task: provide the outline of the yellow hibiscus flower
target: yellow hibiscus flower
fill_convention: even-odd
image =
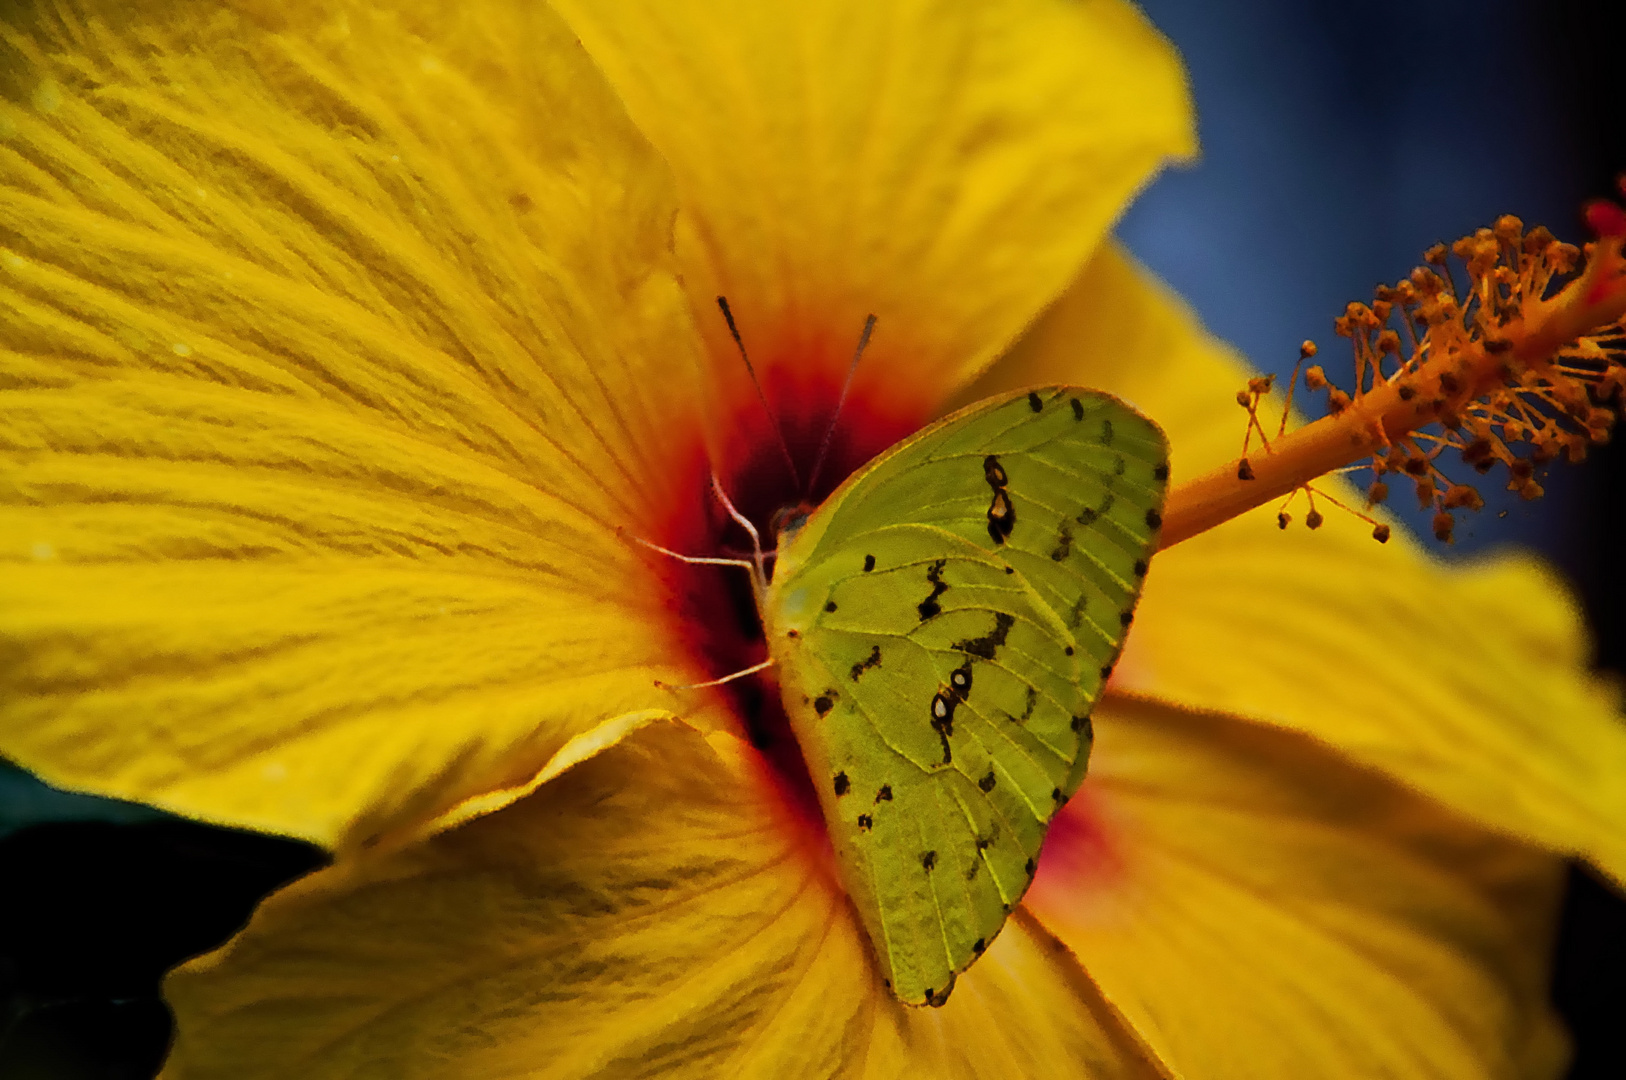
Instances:
[[[1586,676],[1578,617],[1558,585],[1527,559],[1447,571],[1403,536],[1380,548],[1352,521],[1283,534],[1270,511],[1249,514],[1158,556],[1125,659],[1099,708],[1092,777],[1055,828],[1030,897],[941,1010],[907,1009],[890,998],[834,872],[770,697],[753,685],[677,694],[653,685],[723,675],[758,650],[726,577],[654,558],[618,530],[696,552],[717,542],[708,466],[771,510],[775,443],[711,301],[728,294],[795,456],[808,453],[827,425],[864,314],[881,319],[839,427],[826,484],[957,400],[1046,379],[1100,386],[1133,401],[1169,431],[1176,480],[1219,466],[1237,450],[1231,396],[1246,370],[1104,237],[1125,200],[1163,160],[1195,148],[1179,63],[1133,9],[1118,3],[699,5],[643,3],[289,4],[89,1],[27,7],[0,31],[0,751],[53,782],[326,844],[336,862],[270,898],[236,940],[175,974],[173,1077],[706,1075],[1555,1076],[1565,1041],[1545,1003],[1547,958],[1563,856],[1626,878],[1626,741],[1611,697]]]

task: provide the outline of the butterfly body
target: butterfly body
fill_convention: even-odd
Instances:
[[[884,453],[854,475],[814,512],[780,533],[775,571],[760,604],[787,711],[829,825],[843,878],[895,995],[908,1004],[943,1004],[956,977],[987,948],[1032,880],[1047,826],[1083,779],[1092,738],[1088,716],[1122,644],[1153,546],[1167,478],[1167,446],[1157,427],[1114,398],[1082,389],[1054,387],[987,400],[940,421]]]

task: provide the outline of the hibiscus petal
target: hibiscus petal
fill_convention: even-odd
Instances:
[[[562,23],[537,4],[280,4],[253,18],[205,2],[105,2],[16,12],[0,30],[0,635],[0,750],[57,784],[158,803],[179,812],[331,841],[354,839],[531,777],[566,740],[608,716],[669,702],[650,683],[674,649],[651,614],[667,602],[644,557],[613,530],[651,528],[675,496],[669,480],[703,461],[692,391],[699,349],[668,253],[673,197],[668,176]]]
[[[1576,604],[1550,573],[1528,556],[1506,556],[1444,566],[1397,526],[1391,543],[1378,546],[1358,519],[1331,509],[1321,530],[1277,529],[1275,507],[1265,507],[1157,555],[1113,689],[1196,709],[1217,710],[1310,733],[1366,765],[1375,766],[1486,825],[1566,854],[1581,855],[1626,882],[1626,734],[1615,693],[1586,670],[1588,648]],[[1245,417],[1230,401],[1249,375],[1238,358],[1203,333],[1191,313],[1116,250],[1107,249],[983,386],[1074,378],[1122,394],[1163,424],[1172,442],[1174,487],[1238,454]],[[1358,506],[1362,498],[1338,479],[1318,483]]]
[[[939,2],[677,5],[651,0],[564,0],[559,6],[628,104],[629,113],[672,164],[684,206],[678,234],[685,275],[715,355],[737,369],[733,346],[710,304],[717,293],[729,296],[758,367],[844,371],[868,312],[880,317],[854,395],[935,404],[987,363],[1073,276],[1131,195],[1166,157],[1192,155],[1196,141],[1185,79],[1175,52],[1131,5],[1113,0],[1084,4],[1034,0],[1005,4]]]
[[[1302,735],[1155,704],[1112,701],[1096,709],[1097,742],[1090,779],[1053,830],[1028,905],[1036,917],[1079,955],[1105,994],[1178,1075],[1257,1080],[1309,1076],[1556,1077],[1568,1056],[1565,1038],[1547,1003],[1547,961],[1563,868],[1558,858],[1485,832],[1373,772],[1355,768]]]
[[[815,830],[796,817],[754,752],[726,733],[706,737],[681,722],[655,722],[591,757],[533,795],[496,813],[387,856],[363,856],[318,873],[268,900],[236,941],[172,974],[167,987],[180,1031],[166,1078],[312,1077],[575,1076],[1154,1076],[1066,951],[1026,919],[1016,919],[940,1010],[906,1009],[888,996]]]

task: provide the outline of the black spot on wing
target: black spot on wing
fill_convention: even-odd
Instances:
[[[1151,508],[1146,511],[1145,518],[1146,524],[1153,529],[1157,529],[1161,527],[1162,521],[1161,513],[1155,508]]]
[[[983,464],[986,482],[996,491],[1006,488],[1008,484],[1008,478],[997,456],[990,454],[985,457]]]
[[[1093,524],[1098,518],[1110,512],[1115,502],[1115,497],[1111,492],[1107,492],[1098,507],[1084,507],[1077,516],[1075,520],[1080,524],[1087,525]]]
[[[883,784],[877,792],[874,802],[878,804],[883,801],[893,801],[893,793],[890,784]]]
[[[1071,526],[1066,520],[1060,523],[1056,547],[1050,552],[1050,557],[1053,561],[1060,562],[1065,560],[1070,555],[1073,538]]]
[[[1035,710],[1038,698],[1038,691],[1036,687],[1031,684],[1027,687],[1025,709],[1019,720],[1024,723],[1031,718]]]
[[[1070,609],[1066,624],[1070,630],[1076,630],[1081,626],[1088,598],[1086,594],[1081,593]]]
[[[1154,477],[1157,481],[1162,482],[1166,481],[1169,477],[1170,471],[1168,463],[1164,462],[1157,465],[1154,469]]]
[[[868,657],[862,661],[852,665],[850,674],[853,681],[857,681],[864,672],[881,664],[881,654],[879,645],[874,645]]]
[[[1003,544],[1013,532],[1016,521],[1016,512],[1007,489],[1001,488],[994,491],[987,513],[988,532],[995,544]]]
[[[1111,419],[1107,418],[1102,420],[1101,441],[1103,445],[1111,445],[1115,437],[1115,430]]]
[[[953,734],[953,717],[960,700],[953,692],[939,692],[933,697],[930,709],[932,728],[939,734],[944,752],[943,765],[952,763],[952,752],[949,739]]]
[[[996,455],[987,455],[983,462],[984,476],[993,493],[987,514],[989,535],[995,544],[1001,544],[1010,536],[1016,522],[1016,513],[1008,491],[1008,477]],[[1030,400],[1037,399],[1030,395]]]
[[[954,643],[950,648],[987,660],[994,659],[997,649],[1005,644],[1008,635],[1015,622],[1015,616],[1005,612],[996,612],[995,617],[995,627],[989,634],[973,639],[969,639]]]
[[[933,850],[922,853],[921,862],[924,869],[929,872],[935,869],[937,853]]]
[[[978,786],[981,791],[985,793],[991,792],[996,785],[996,776],[994,770],[990,769],[978,782]]]
[[[837,797],[845,796],[850,790],[851,784],[848,776],[844,771],[836,774],[833,779],[833,789]]]
[[[823,717],[830,711],[833,706],[834,694],[828,692],[815,698],[812,704],[818,716]]]
[[[828,600],[824,606],[824,611],[828,613],[833,613],[838,610],[836,602]]]
[[[868,832],[872,827],[873,821],[872,816],[866,813],[857,816],[856,823],[860,831]]]
[[[1145,577],[1149,570],[1149,565],[1146,559],[1137,559],[1132,570],[1136,577]]]
[[[1083,732],[1085,738],[1093,738],[1093,728],[1089,714],[1074,716],[1071,721],[1071,729],[1075,732]]]
[[[864,572],[872,572],[876,563],[875,557],[871,554],[866,554],[863,567]]]
[[[1084,409],[1081,402],[1076,398],[1071,398],[1070,401],[1071,408],[1076,420],[1082,420],[1084,415]]]
[[[968,698],[972,685],[973,679],[971,662],[968,658],[962,665],[950,673],[950,692],[963,702]]]
[[[1041,412],[1043,407],[1043,402],[1039,395],[1036,391],[1030,391],[1027,398],[1030,409],[1035,413]]]
[[[941,613],[939,598],[949,587],[942,579],[947,560],[940,559],[933,562],[928,568],[926,577],[932,588],[931,594],[916,606],[922,622]]]
[[[973,953],[978,956],[982,955],[986,948],[986,939],[980,938],[973,943]],[[1075,398],[1074,405],[1078,404]]]

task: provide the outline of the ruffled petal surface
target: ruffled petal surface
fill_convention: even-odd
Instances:
[[[1157,703],[1114,700],[1096,709],[1097,742],[1086,786],[1053,829],[1027,908],[1077,954],[1104,993],[1177,1076],[1263,1080],[1324,1076],[1419,1078],[1556,1077],[1567,1059],[1566,1039],[1547,1001],[1548,960],[1563,869],[1561,859],[1492,835],[1375,772],[1355,767],[1302,735],[1213,714],[1187,712]]]
[[[1275,507],[1264,507],[1157,555],[1112,691],[1300,730],[1415,788],[1481,825],[1561,853],[1587,858],[1618,881],[1626,881],[1626,730],[1614,690],[1587,670],[1588,648],[1577,607],[1560,582],[1528,555],[1507,555],[1447,566],[1398,527],[1387,546],[1371,541],[1370,527],[1334,508],[1319,531],[1277,528]],[[1231,402],[1250,374],[1239,358],[1206,336],[1186,308],[1117,250],[1109,247],[974,393],[1014,384],[1074,379],[1120,394],[1163,424],[1171,439],[1174,487],[1237,456],[1245,417]],[[1320,481],[1357,506],[1362,498],[1340,480]]]
[[[1016,917],[941,1010],[907,1009],[884,992],[859,926],[828,870],[828,855],[747,746],[729,734],[704,735],[680,722],[655,722],[637,730],[515,804],[398,853],[363,856],[318,873],[268,900],[234,943],[173,973],[166,988],[180,1028],[166,1079],[390,1076],[404,1080],[461,1077],[1137,1077],[1157,1076],[1065,949],[1024,915]]]
[[[677,235],[685,278],[720,368],[741,369],[712,301],[719,293],[729,297],[754,360],[788,412],[844,373],[867,313],[880,319],[853,394],[911,417],[916,426],[959,385],[986,365],[1070,281],[1133,193],[1165,159],[1195,152],[1193,117],[1179,57],[1133,6],[1118,0],[986,3],[928,0],[878,4],[855,0],[783,5],[741,1],[675,5],[655,0],[560,0],[559,7],[626,102],[633,119],[672,164],[683,206]]]
[[[668,252],[674,199],[668,174],[568,31],[546,7],[523,3],[263,4],[232,11],[210,2],[86,2],[14,7],[0,31],[0,752],[56,784],[151,802],[185,814],[341,844],[373,838],[493,789],[525,784],[569,738],[614,715],[667,704],[650,683],[675,652],[657,617],[663,588],[615,528],[647,529],[670,513],[674,475],[703,476],[694,391],[699,348]]]

